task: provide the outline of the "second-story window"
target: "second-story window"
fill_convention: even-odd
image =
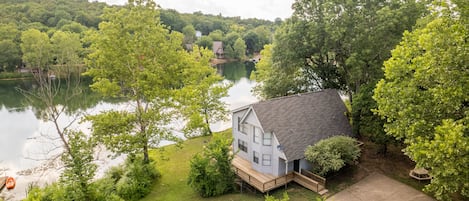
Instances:
[[[261,132],[260,128],[256,127],[255,126],[253,131],[254,133],[253,141],[256,143],[259,143],[260,141],[260,137],[262,132]]]
[[[272,145],[272,134],[270,133],[264,133],[263,138],[263,145],[269,146]]]

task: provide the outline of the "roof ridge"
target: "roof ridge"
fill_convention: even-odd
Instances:
[[[282,96],[268,99],[266,100],[262,100],[252,104],[250,105],[255,105],[261,103],[270,102],[284,99],[296,97],[300,97],[304,95],[308,95],[318,93],[325,92],[333,90],[337,90],[335,89],[322,89],[322,90],[307,92],[294,94],[286,96]]]

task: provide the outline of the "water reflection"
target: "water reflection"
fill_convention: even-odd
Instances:
[[[37,103],[32,104],[26,100],[25,96],[18,91],[17,88],[25,90],[34,90],[36,86],[33,80],[16,80],[14,81],[0,81],[0,174],[4,175],[1,169],[7,168],[6,174],[10,175],[14,175],[19,171],[37,166],[40,161],[32,160],[27,158],[45,158],[51,147],[55,146],[54,143],[61,143],[50,139],[40,137],[45,134],[55,135],[55,129],[51,123],[43,121],[41,117],[43,113],[44,107]],[[221,65],[216,67],[219,73],[224,76],[226,82],[231,82],[235,84],[228,91],[229,96],[221,99],[226,102],[229,111],[257,101],[257,99],[252,95],[251,90],[255,83],[249,79],[251,73],[254,69],[254,64],[250,63],[235,62]],[[113,109],[122,110],[128,109],[128,102],[123,100],[109,99],[104,99],[100,96],[89,89],[90,79],[81,82],[82,95],[69,101],[61,101],[64,96],[59,94],[57,102],[68,109],[66,114],[62,116],[60,120],[62,124],[70,121],[70,118],[74,118],[77,113],[95,114],[101,111]],[[35,181],[33,179],[51,181],[43,178],[47,177],[43,175],[39,177],[25,176],[16,175],[21,179],[17,179],[18,184],[24,187],[18,186],[14,191],[20,194],[19,198],[24,195],[24,190],[27,186],[28,182]],[[219,131],[231,127],[231,121],[214,123],[211,127],[215,131]],[[86,122],[82,124],[77,123],[73,125],[73,129],[79,129],[86,133],[89,133],[90,124]],[[181,121],[176,120],[171,123],[177,127],[181,127]],[[47,176],[53,178],[56,176],[49,176]]]

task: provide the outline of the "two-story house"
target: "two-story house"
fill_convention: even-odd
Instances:
[[[236,155],[235,160],[242,160],[244,163],[232,163],[237,168],[248,168],[249,170],[244,169],[243,174],[257,174],[258,179],[260,183],[268,182],[276,178],[287,175],[292,172],[299,172],[303,169],[307,170],[311,169],[311,165],[304,157],[304,152],[308,145],[313,145],[319,141],[337,135],[344,135],[351,136],[352,132],[347,115],[347,110],[341,98],[336,90],[324,90],[320,91],[276,98],[256,103],[239,108],[233,111],[232,117],[233,139],[233,150]],[[249,179],[251,181],[256,175],[242,175],[237,172],[239,176],[245,180]],[[258,189],[262,191],[269,190],[280,185],[275,185],[267,189],[263,183],[264,187]],[[279,182],[274,181],[275,184]],[[253,182],[245,181],[249,183]]]

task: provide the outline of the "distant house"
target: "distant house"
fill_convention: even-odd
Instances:
[[[277,98],[256,103],[234,110],[232,115],[233,137],[233,150],[236,154],[233,164],[238,175],[244,180],[263,192],[270,190],[291,181],[295,181],[312,190],[318,192],[325,188],[314,181],[304,184],[300,183],[304,181],[301,171],[311,169],[312,165],[304,158],[304,152],[308,145],[313,145],[323,139],[338,135],[352,136],[351,127],[347,118],[345,105],[336,90],[323,90],[323,91],[307,93]],[[251,182],[254,178],[258,181]]]
[[[223,42],[221,41],[213,41],[213,45],[212,48],[213,52],[217,59],[218,58],[224,58]]]
[[[202,37],[202,32],[201,31],[197,31],[196,29],[196,34],[195,34],[197,39]]]

